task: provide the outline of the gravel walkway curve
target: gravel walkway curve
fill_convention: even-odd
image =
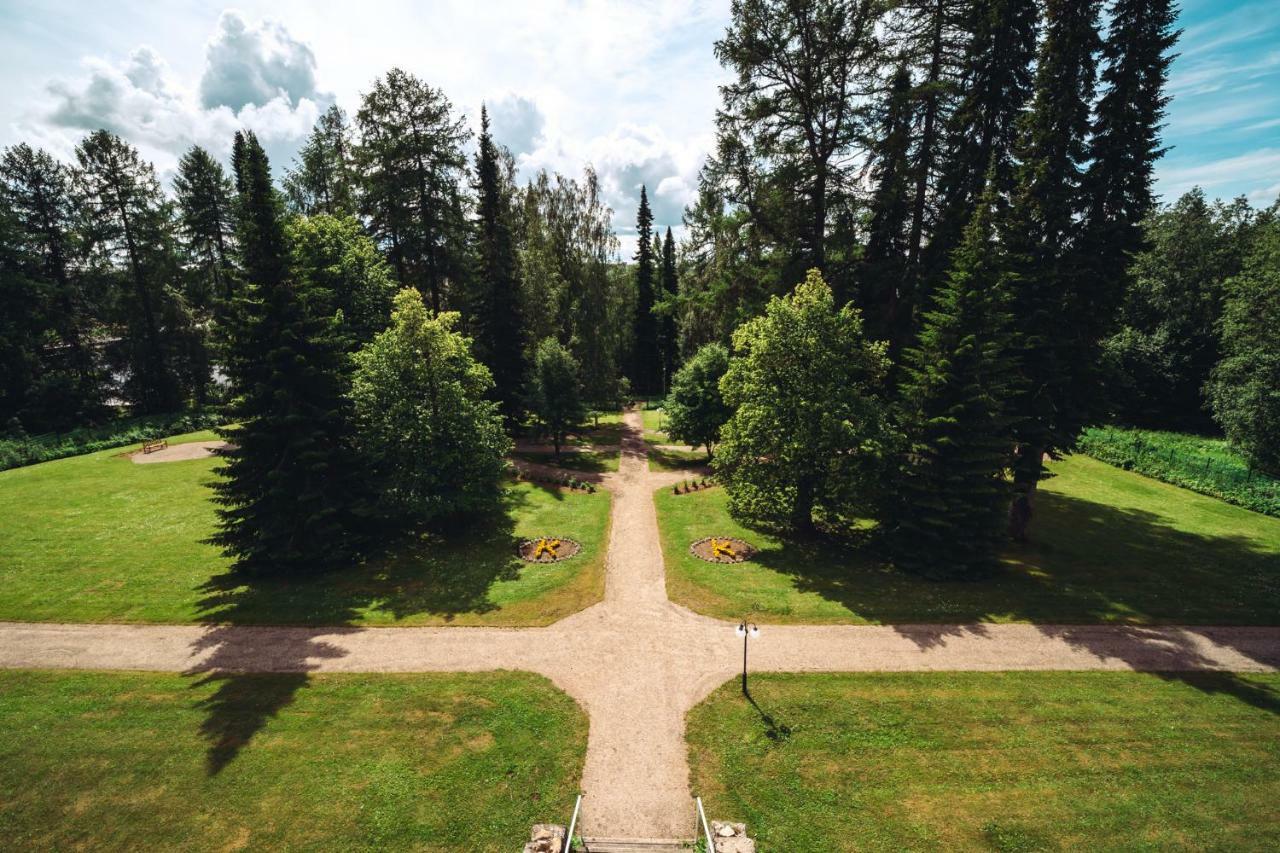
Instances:
[[[151,626],[0,623],[0,667],[128,669],[188,672],[303,671],[387,672],[516,669],[542,673],[582,704],[591,720],[582,787],[585,794],[581,822],[583,834],[616,837],[687,837],[694,819],[684,734],[685,714],[717,686],[740,672],[742,647],[731,624],[695,614],[667,600],[653,492],[680,476],[648,473],[640,413],[629,412],[618,471],[599,478],[615,494],[604,601],[544,629],[443,628],[276,628],[233,626]],[[973,670],[1220,670],[1266,672],[1280,670],[1280,628],[1070,626],[977,624],[952,626],[765,626],[751,648],[750,668],[754,671]]]

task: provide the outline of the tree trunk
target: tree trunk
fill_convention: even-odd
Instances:
[[[801,478],[797,485],[797,494],[792,513],[792,526],[797,533],[809,533],[814,530],[813,513],[815,498],[815,491],[812,481],[807,478]]]
[[[1014,485],[1015,495],[1010,506],[1008,516],[1008,526],[1009,534],[1016,542],[1026,542],[1028,529],[1034,514],[1034,499],[1042,468],[1042,461],[1045,450],[1042,444],[1023,444],[1019,449],[1014,468]]]

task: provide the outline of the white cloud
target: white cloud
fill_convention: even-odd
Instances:
[[[1280,148],[1262,148],[1253,151],[1208,162],[1179,166],[1166,166],[1160,170],[1158,189],[1166,200],[1171,200],[1196,186],[1203,188],[1209,196],[1214,196],[1214,188],[1243,183],[1256,188],[1244,191],[1247,196],[1261,198],[1268,194],[1273,194],[1264,203],[1274,200],[1274,193],[1280,180]]]
[[[280,172],[330,99],[316,92],[314,86],[277,87],[273,94],[262,84],[249,99],[231,98],[238,106],[223,103],[211,107],[180,81],[157,51],[146,45],[134,49],[123,62],[115,63],[95,56],[82,60],[84,74],[76,79],[56,79],[47,84],[45,102],[19,123],[19,135],[68,158],[80,136],[102,127],[132,142],[165,176],[175,167],[178,157],[193,144],[200,144],[216,154],[226,156],[236,129],[254,129]],[[249,26],[233,13],[224,13],[212,42],[201,85],[202,94],[210,80],[222,81],[212,89],[229,92],[232,80],[287,80],[270,69],[288,66],[288,57],[310,56],[310,50],[291,40],[283,27],[265,23]],[[228,70],[248,55],[241,51],[240,60],[229,59],[225,48],[236,43],[227,33],[239,32],[246,38],[256,33],[260,74],[237,77]],[[280,55],[278,47],[291,44],[294,48]],[[307,74],[294,74],[296,80],[305,80]]]
[[[267,20],[251,25],[235,10],[222,12],[214,35],[207,44],[205,69],[199,87],[201,103],[205,108],[228,107],[235,111],[249,105],[262,105],[281,97],[293,105],[305,99],[315,101],[324,99],[316,89],[316,59],[310,47],[292,37],[283,25]]]

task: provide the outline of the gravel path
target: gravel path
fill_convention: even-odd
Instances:
[[[333,671],[362,672],[528,670],[544,674],[583,705],[592,721],[582,787],[585,794],[581,822],[583,834],[616,837],[688,837],[694,816],[684,735],[684,715],[714,688],[740,672],[742,647],[731,624],[695,614],[667,600],[652,492],[680,475],[648,473],[639,412],[628,413],[618,472],[599,478],[615,495],[604,601],[548,627],[533,629],[434,628],[292,628],[88,625],[0,623],[0,667],[135,669],[194,673],[218,671]],[[1222,670],[1259,672],[1280,670],[1280,628],[1229,628],[1008,625],[981,624],[964,626],[765,626],[751,648],[750,668],[754,671],[973,670]]]

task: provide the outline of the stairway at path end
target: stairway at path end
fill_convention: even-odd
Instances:
[[[692,841],[668,839],[617,839],[594,837],[584,837],[579,845],[575,844],[574,849],[575,853],[580,850],[584,853],[689,853],[693,845]]]

